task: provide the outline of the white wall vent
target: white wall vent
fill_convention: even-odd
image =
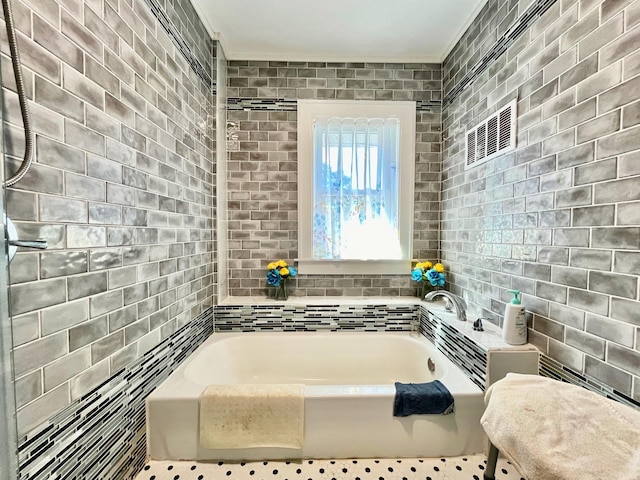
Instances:
[[[503,153],[514,149],[516,145],[516,118],[517,100],[516,98],[488,118],[466,132],[466,156],[465,169],[469,169]]]

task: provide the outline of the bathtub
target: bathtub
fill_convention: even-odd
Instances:
[[[305,332],[214,333],[147,398],[147,444],[150,458],[156,460],[252,460],[314,458],[388,458],[453,456],[483,452],[484,437],[480,422],[484,408],[482,391],[424,337],[407,332],[327,333]],[[304,441],[302,449],[266,448],[211,450],[198,445],[198,397],[209,384],[248,384],[301,383],[305,385]],[[455,413],[448,415],[416,415],[402,418],[393,416],[394,382],[413,383],[427,382],[436,379],[442,380],[455,398]],[[428,367],[429,358],[436,366],[432,374]]]

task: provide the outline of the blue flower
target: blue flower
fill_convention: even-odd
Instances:
[[[416,269],[412,270],[411,276],[412,280],[416,281],[417,282],[422,281],[423,277],[423,273],[421,269],[419,268],[414,268]]]
[[[292,277],[296,276],[297,274],[297,269],[295,267],[291,266],[288,267],[289,272],[289,276]]]
[[[281,276],[278,270],[276,269],[272,269],[274,270],[268,270],[267,275],[267,283],[276,287],[280,285],[281,280]]]
[[[427,273],[427,279],[431,284],[433,286],[444,286],[445,282],[445,278],[444,274],[438,272],[434,269],[430,269]]]

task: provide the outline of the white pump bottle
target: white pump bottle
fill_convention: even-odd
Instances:
[[[503,329],[503,338],[506,343],[513,345],[522,345],[527,343],[527,323],[525,309],[521,304],[519,297],[521,291],[515,290],[506,290],[515,296],[506,306],[505,311]]]

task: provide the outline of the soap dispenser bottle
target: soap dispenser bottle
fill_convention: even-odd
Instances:
[[[503,338],[506,343],[513,345],[524,345],[527,341],[527,323],[525,310],[519,298],[520,291],[516,290],[506,290],[515,297],[506,305],[505,310],[503,329]]]

